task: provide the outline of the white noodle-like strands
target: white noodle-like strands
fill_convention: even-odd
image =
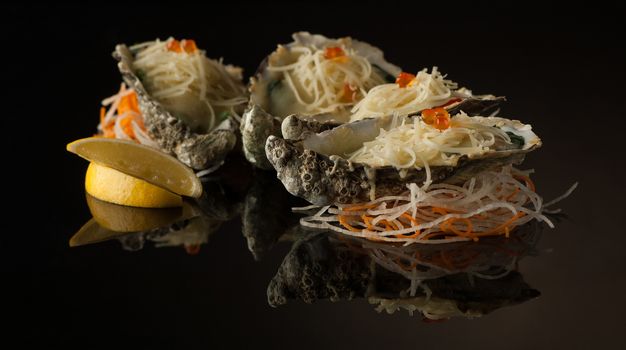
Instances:
[[[384,78],[377,72],[373,70],[369,61],[355,52],[348,43],[338,41],[334,44],[329,44],[325,49],[314,46],[295,45],[288,47],[280,47],[279,50],[289,50],[292,55],[297,55],[295,62],[283,65],[270,64],[267,69],[269,71],[282,73],[285,81],[292,92],[296,100],[308,114],[315,114],[348,110],[373,87],[385,83]],[[330,58],[325,57],[326,49],[338,49],[342,52],[338,57]]]
[[[499,171],[486,171],[469,180],[462,185],[438,184],[420,187],[415,184],[408,184],[408,191],[400,196],[390,196],[355,205],[337,205],[324,208],[316,215],[300,219],[303,226],[333,230],[351,236],[365,238],[376,241],[429,244],[434,244],[473,240],[477,240],[481,237],[501,235],[506,236],[516,227],[532,220],[543,221],[550,227],[554,227],[553,223],[543,214],[543,199],[519,179],[527,174],[508,166]]]

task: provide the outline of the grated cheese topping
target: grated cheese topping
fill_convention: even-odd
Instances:
[[[452,98],[457,97],[467,97],[471,96],[471,91],[464,89],[457,90],[458,84],[450,80],[445,79],[445,76],[439,72],[437,67],[433,67],[431,73],[428,73],[427,69],[418,72],[414,79],[406,86],[402,87],[399,84],[391,83],[379,85],[373,88],[365,95],[363,99],[352,108],[350,120],[354,121],[366,118],[380,117],[394,113],[404,116],[426,109],[431,108],[445,104]]]
[[[450,119],[450,127],[442,131],[426,123],[420,118],[395,118],[394,123],[398,125],[392,127],[387,130],[381,129],[380,133],[374,140],[364,143],[362,147],[349,155],[349,160],[354,162],[367,164],[371,166],[393,166],[397,169],[421,168],[432,166],[455,166],[461,156],[475,157],[485,153],[504,143],[511,143],[510,137],[501,129],[492,125],[494,118],[469,117],[463,111]]]
[[[238,110],[242,108],[247,101],[245,94],[245,88],[241,81],[242,77],[242,69],[229,65],[224,65],[222,59],[217,60],[207,58],[204,50],[195,49],[174,51],[168,49],[168,45],[176,41],[171,37],[164,41],[157,40],[135,45],[129,48],[135,55],[133,67],[151,96],[161,103],[171,113],[187,122],[192,128],[196,128],[202,131],[209,131],[213,129],[228,115],[240,119]]]
[[[285,50],[296,56],[292,62],[276,62],[279,60],[271,60],[267,70],[275,72],[282,72],[284,80],[299,104],[303,106],[306,113],[313,114],[342,111],[347,111],[373,87],[385,83],[384,77],[373,68],[371,63],[352,48],[349,38],[328,42],[324,48],[312,44],[296,43],[288,47],[280,46],[275,54],[281,54]],[[330,48],[340,48],[342,53],[339,57],[325,58],[325,50]]]

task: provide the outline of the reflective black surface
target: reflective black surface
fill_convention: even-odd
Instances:
[[[87,348],[116,346],[199,347],[359,348],[418,347],[503,349],[622,348],[626,289],[626,237],[620,221],[623,214],[623,154],[625,58],[622,33],[625,24],[623,6],[579,8],[544,5],[535,9],[480,4],[455,8],[390,9],[388,13],[372,3],[355,12],[347,3],[331,15],[325,7],[308,4],[299,9],[300,16],[287,15],[285,5],[271,12],[263,5],[234,5],[236,9],[214,17],[215,8],[131,8],[124,17],[118,8],[13,8],[3,11],[14,22],[4,22],[6,36],[19,44],[21,56],[5,55],[12,62],[7,85],[12,87],[8,116],[23,116],[26,109],[38,124],[32,135],[7,132],[12,157],[17,145],[34,144],[38,151],[20,151],[15,162],[26,174],[15,177],[28,181],[27,192],[16,193],[16,208],[7,217],[11,224],[2,239],[5,306],[10,324],[4,333],[23,342]],[[498,288],[483,287],[502,302],[481,318],[454,317],[445,322],[425,323],[418,312],[377,313],[361,283],[351,283],[343,291],[354,298],[331,302],[322,288],[311,305],[304,302],[301,292],[277,280],[292,249],[316,246],[308,240],[321,239],[327,252],[338,252],[337,237],[316,238],[293,228],[297,220],[287,209],[303,204],[287,195],[270,173],[255,172],[235,155],[221,172],[228,175],[205,184],[212,196],[199,204],[199,211],[209,218],[205,235],[185,246],[161,247],[163,233],[132,234],[98,243],[69,247],[70,239],[91,216],[82,187],[87,163],[64,150],[65,143],[94,133],[100,100],[115,91],[120,80],[110,53],[116,42],[134,42],[170,35],[193,38],[212,55],[243,66],[249,76],[266,54],[296,30],[355,36],[381,47],[389,60],[409,70],[436,65],[452,79],[480,93],[494,93],[508,96],[501,114],[530,123],[545,145],[528,157],[522,168],[534,168],[536,188],[547,199],[554,198],[578,180],[580,188],[560,205],[566,215],[558,220],[556,229],[544,228],[537,244],[524,253],[517,270]],[[377,281],[368,274],[368,254],[351,257],[349,271],[363,271],[367,284]],[[285,304],[268,301],[268,286],[280,286],[286,297]],[[444,296],[469,299],[467,280],[459,277],[456,292]],[[21,130],[29,122],[13,117],[7,130]],[[379,286],[387,297],[398,288]],[[433,282],[432,289],[452,281]],[[505,289],[517,293],[494,294]]]

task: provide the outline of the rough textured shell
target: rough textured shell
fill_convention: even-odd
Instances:
[[[118,68],[125,82],[136,91],[140,108],[144,117],[146,127],[149,134],[158,144],[162,150],[175,156],[184,163],[192,168],[200,170],[216,166],[222,163],[227,154],[233,149],[236,143],[236,129],[232,123],[228,122],[206,134],[199,134],[194,132],[181,120],[173,116],[157,101],[150,96],[137,76],[132,69],[133,55],[125,44],[116,45],[113,55],[118,61]]]
[[[264,150],[266,138],[270,135],[281,136],[281,129],[280,124],[287,115],[278,115],[270,109],[266,91],[268,82],[277,77],[276,73],[268,72],[267,68],[269,59],[273,53],[262,61],[257,70],[255,76],[250,79],[250,103],[242,118],[242,123],[240,127],[242,135],[244,153],[247,159],[256,166],[265,169],[272,169],[267,161]],[[279,50],[287,52],[286,48],[296,44],[306,44],[324,48],[328,43],[340,40],[350,40],[351,47],[392,78],[400,72],[400,68],[385,61],[381,50],[369,44],[353,39],[330,39],[320,35],[312,35],[306,32],[300,32],[293,35],[294,42],[283,46],[279,46]],[[325,114],[323,120],[333,127],[342,123],[333,114]]]
[[[426,180],[426,170],[409,169],[404,174],[392,167],[372,167],[366,164],[352,163],[339,156],[326,154],[342,154],[353,151],[360,144],[375,137],[385,122],[384,118],[361,120],[318,134],[311,134],[303,141],[286,140],[272,135],[266,142],[266,156],[277,171],[277,176],[289,192],[317,205],[327,205],[335,203],[356,203],[365,202],[378,197],[400,193],[406,190],[406,184],[413,182],[420,184]],[[523,149],[518,149],[489,152],[472,160],[466,156],[460,157],[456,166],[434,166],[430,168],[433,182],[461,183],[482,171],[498,168],[507,164],[520,164],[527,153],[541,146],[541,141],[524,125],[516,121],[507,121],[507,127],[518,129],[529,134],[529,140]],[[490,118],[497,122],[504,123],[504,118]]]

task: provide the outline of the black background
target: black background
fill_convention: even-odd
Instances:
[[[621,220],[624,214],[624,143],[625,9],[619,2],[559,5],[545,2],[517,6],[482,2],[460,5],[404,5],[395,2],[335,3],[246,4],[227,1],[220,6],[169,5],[160,7],[113,4],[84,7],[3,7],[2,12],[4,91],[5,192],[8,205],[6,234],[2,236],[3,289],[12,296],[4,300],[11,325],[6,335],[24,334],[23,341],[90,348],[108,345],[167,345],[229,348],[240,345],[316,348],[376,348],[391,346],[459,348],[554,348],[625,347],[623,338],[626,286],[624,273],[626,238]],[[379,315],[363,301],[307,305],[295,302],[281,309],[270,309],[265,300],[265,288],[289,246],[283,245],[261,263],[255,263],[246,248],[237,219],[227,224],[196,257],[187,256],[182,249],[147,249],[137,253],[123,252],[115,242],[69,250],[67,240],[89,217],[82,186],[86,163],[65,151],[65,143],[94,133],[101,99],[115,92],[121,80],[110,54],[116,43],[135,43],[160,37],[194,38],[210,57],[224,57],[225,62],[243,66],[246,77],[253,73],[258,63],[280,43],[290,42],[290,34],[301,29],[334,37],[349,35],[383,48],[387,59],[410,72],[435,65],[450,78],[478,93],[494,93],[509,98],[500,115],[529,122],[544,141],[544,147],[528,157],[524,167],[537,169],[535,181],[544,198],[554,198],[577,180],[581,186],[562,206],[570,217],[544,236],[542,247],[552,252],[521,264],[527,280],[544,294],[539,299],[517,307],[501,310],[480,320],[455,320],[442,324],[427,325],[405,315]]]

